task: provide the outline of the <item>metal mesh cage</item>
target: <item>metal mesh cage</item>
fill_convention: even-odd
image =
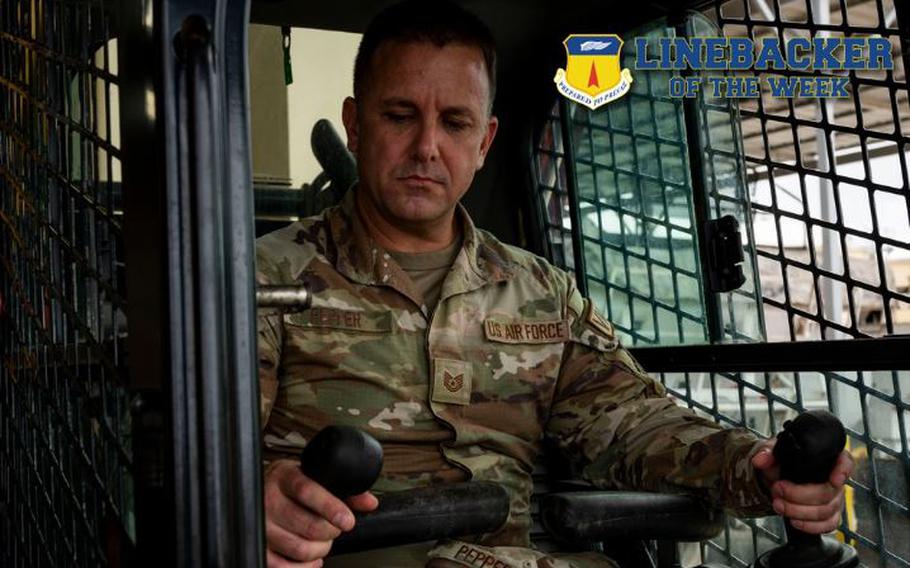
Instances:
[[[583,289],[611,320],[628,345],[656,345],[705,343],[712,340],[753,341],[764,339],[751,246],[748,202],[739,165],[741,161],[735,106],[723,100],[713,109],[700,109],[697,116],[705,149],[702,167],[691,173],[683,101],[669,96],[667,89],[668,72],[640,74],[627,97],[596,112],[562,101],[553,108],[535,158],[550,257],[562,266],[574,270]],[[698,228],[707,218],[731,215],[744,220],[747,285],[719,297],[708,293],[699,258]],[[654,40],[673,32],[672,27],[652,27],[637,34]],[[696,187],[710,187],[711,204],[705,203]],[[624,65],[631,66],[634,53],[624,54]],[[573,225],[579,227],[580,239],[573,240]],[[562,160],[567,151],[573,160]],[[560,116],[572,117],[563,123]]]
[[[768,283],[764,294],[765,314],[783,323],[780,333],[769,340],[831,339],[904,333],[910,328],[910,227],[908,220],[910,112],[903,46],[897,24],[897,11],[890,0],[824,3],[801,0],[770,6],[763,1],[718,3],[709,13],[727,36],[772,37],[781,41],[801,37],[882,37],[891,40],[894,70],[818,71],[817,76],[849,76],[850,96],[841,98],[771,98],[767,89],[761,98],[742,100],[743,142],[752,204],[759,240],[757,254],[764,281]],[[754,72],[764,82],[768,72]]]
[[[37,1],[11,0],[0,3],[0,266],[0,340],[3,354],[0,366],[0,565],[15,567],[52,566],[99,566],[116,564],[122,546],[132,538],[133,522],[129,399],[125,386],[125,305],[121,238],[122,216],[113,205],[113,184],[120,181],[117,64],[110,6],[98,1]]]
[[[876,71],[779,71],[779,75],[849,76],[849,98],[771,98],[765,88],[760,99],[703,96],[681,100],[665,95],[669,71],[638,72],[631,94],[593,112],[568,102],[557,103],[538,140],[534,162],[545,242],[551,260],[575,273],[580,284],[612,320],[627,346],[865,338],[906,333],[910,322],[910,178],[907,167],[910,138],[907,67],[910,13],[888,0],[842,1],[775,0],[717,0],[676,27],[663,23],[623,35],[630,46],[632,37],[715,36],[762,38],[879,36],[890,40],[895,69]],[[729,426],[746,426],[762,436],[771,436],[802,409],[827,408],[837,413],[849,431],[849,448],[858,464],[849,487],[841,536],[856,547],[865,566],[910,566],[910,549],[904,537],[910,528],[910,372],[899,368],[886,371],[661,373],[660,378],[679,401]],[[699,226],[728,213],[740,221],[747,282],[740,289],[720,295],[707,291]],[[705,545],[702,556],[742,567],[781,540],[783,529],[778,518],[753,521],[732,520],[723,537]]]

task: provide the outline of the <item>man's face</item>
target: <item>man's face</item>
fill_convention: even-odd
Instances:
[[[357,103],[349,98],[344,102],[343,119],[348,138],[348,147],[357,157],[360,177],[359,190],[370,203],[361,210],[373,215],[378,214],[382,221],[402,228],[421,227],[450,220],[456,204],[469,187],[476,171],[481,167],[496,131],[497,120],[488,114],[489,85],[482,53],[479,49],[455,43],[440,48],[425,42],[388,42],[381,45],[373,56],[363,95]]]

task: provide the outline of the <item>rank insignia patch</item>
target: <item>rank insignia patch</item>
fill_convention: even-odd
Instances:
[[[472,388],[472,364],[465,361],[441,358],[433,358],[433,378],[431,394],[431,400],[437,403],[463,405],[468,405],[470,401]]]
[[[447,390],[453,393],[457,392],[463,387],[464,381],[464,375],[460,374],[453,376],[448,371],[444,371],[443,384]]]

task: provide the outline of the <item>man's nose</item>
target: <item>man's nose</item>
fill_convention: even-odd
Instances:
[[[428,120],[424,120],[420,122],[414,145],[414,158],[423,162],[436,160],[439,157],[438,136],[437,126],[434,121]]]

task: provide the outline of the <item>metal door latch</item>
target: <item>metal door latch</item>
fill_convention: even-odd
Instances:
[[[730,214],[717,219],[706,222],[706,236],[709,268],[708,272],[710,291],[715,292],[727,292],[740,288],[745,282],[745,276],[741,264],[744,260],[742,240],[738,221]]]

